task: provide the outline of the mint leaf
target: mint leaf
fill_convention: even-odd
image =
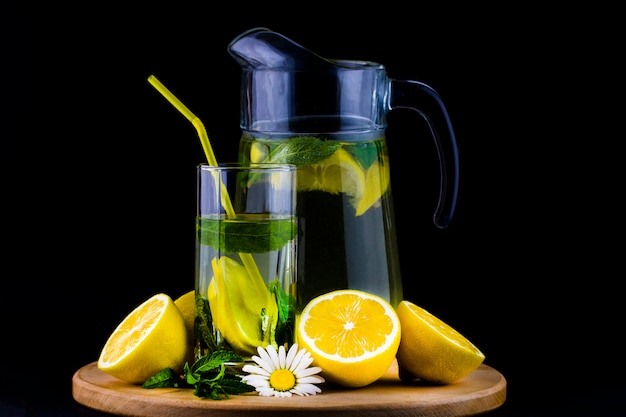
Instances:
[[[177,375],[171,368],[165,368],[147,380],[141,387],[149,389],[175,387],[189,388],[194,386],[194,395],[201,397],[217,400],[227,398],[231,395],[255,391],[254,387],[241,381],[241,377],[225,365],[230,362],[243,362],[242,356],[227,350],[219,350],[206,355],[195,361],[193,365],[184,364],[184,376]]]
[[[201,351],[214,351],[218,349],[217,335],[215,333],[212,324],[213,321],[208,300],[197,293],[196,298],[196,310],[195,331],[199,337],[198,336]]]
[[[321,140],[320,138],[307,136],[300,136],[291,138],[280,143],[271,151],[263,162],[296,164],[298,166],[303,165],[307,165],[319,162],[331,156],[342,144],[334,140]]]
[[[219,400],[223,398],[230,398],[230,395],[255,391],[254,387],[242,382],[240,378],[229,374],[225,374],[223,379],[218,382],[213,380],[203,380],[195,385],[194,395],[201,397],[210,398],[214,400]]]
[[[202,374],[219,367],[228,362],[244,362],[241,356],[231,351],[225,350],[217,350],[198,359],[190,368],[190,372],[194,374]]]
[[[293,323],[295,315],[295,299],[293,296],[286,293],[281,286],[279,280],[275,280],[270,283],[270,291],[275,297],[277,303],[279,320],[276,327],[275,336],[276,343],[279,345],[286,343],[294,339],[294,330],[295,324]]]
[[[140,387],[149,389],[156,388],[165,388],[172,387],[177,388],[184,385],[185,381],[175,371],[170,368],[165,368],[144,382]]]
[[[231,394],[235,395],[254,391],[255,387],[242,382],[240,377],[230,374],[226,374],[220,384],[222,389],[225,394]]]
[[[274,294],[276,299],[279,312],[279,318],[282,323],[286,323],[289,317],[293,315],[290,312],[295,314],[295,298],[284,291],[281,285],[279,280],[275,280],[270,283],[270,293]]]
[[[234,253],[257,253],[277,250],[283,247],[286,243],[295,238],[297,230],[295,222],[291,219],[276,219],[260,222],[232,221],[217,221],[213,219],[200,218],[197,224],[200,244],[208,245],[223,252]]]

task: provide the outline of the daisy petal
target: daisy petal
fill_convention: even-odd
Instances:
[[[321,383],[326,381],[322,378],[323,377],[318,376],[308,376],[310,377],[298,378],[298,385],[303,384],[308,384]]]
[[[313,367],[309,368],[303,369],[297,372],[294,372],[294,375],[299,379],[303,377],[309,376],[321,372],[321,368],[319,367]]]
[[[278,358],[278,367],[281,369],[285,369],[286,358],[286,354],[285,349],[283,345],[281,345],[280,347],[279,345]]]
[[[251,365],[244,365],[244,367],[242,367],[242,371],[250,373],[253,373],[263,375],[269,377],[271,373],[262,367]]]
[[[304,349],[300,349],[297,353],[295,357],[290,365],[289,370],[294,371],[299,367],[302,357],[306,354],[306,350]]]
[[[267,377],[263,377],[256,375],[249,375],[242,378],[242,381],[250,385],[257,387],[265,386],[269,387],[269,382]]]
[[[260,387],[256,388],[256,391],[259,392],[259,395],[264,396],[274,396],[275,392],[272,388],[268,387]]]
[[[314,395],[317,393],[321,392],[321,389],[311,384],[302,384],[295,388],[293,391],[299,395],[303,395],[307,396],[310,395]]]
[[[287,354],[286,361],[287,366],[291,366],[292,362],[293,364],[294,359],[298,352],[298,344],[296,343],[292,345]]]
[[[260,358],[262,362],[262,363],[256,362],[258,363],[265,369],[269,371],[270,372],[276,369],[274,365],[275,362],[272,359],[269,354],[267,350],[263,349],[262,347],[258,347],[258,350]],[[271,345],[267,347],[269,348]]]
[[[274,346],[272,345],[268,345],[266,349],[267,355],[271,358],[271,362],[273,366],[273,370],[277,369],[281,369],[279,367],[279,361],[277,352]]]
[[[296,373],[303,369],[307,368],[313,362],[313,358],[308,354],[304,355],[303,355],[298,364],[294,369],[291,370],[295,373]]]

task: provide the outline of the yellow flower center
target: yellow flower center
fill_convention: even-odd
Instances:
[[[288,391],[294,387],[296,382],[295,377],[292,372],[286,369],[280,369],[273,372],[270,377],[269,382],[272,387],[277,391]]]

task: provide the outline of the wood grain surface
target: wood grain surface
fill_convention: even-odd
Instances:
[[[191,389],[177,389],[173,388],[147,389],[125,383],[97,369],[97,363],[93,362],[77,370],[72,379],[72,395],[77,402],[87,407],[115,415],[138,417],[182,417],[201,416],[224,417],[237,416],[242,417],[281,416],[316,417],[345,416],[351,413],[366,417],[433,417],[472,416],[496,409],[503,404],[506,398],[506,379],[498,371],[484,364],[471,374],[457,383],[441,386],[428,385],[419,381],[404,385],[399,379],[395,361],[385,375],[374,383],[366,387],[355,389],[340,389],[321,384],[322,392],[315,396],[280,398],[259,396],[256,392],[232,396],[228,399],[218,400],[205,399],[194,396]]]

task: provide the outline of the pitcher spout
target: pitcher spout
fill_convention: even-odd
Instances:
[[[228,46],[228,51],[243,68],[262,69],[301,70],[317,70],[326,68],[335,65],[330,61],[325,59],[283,35],[263,27],[257,27],[244,32],[235,38]]]

